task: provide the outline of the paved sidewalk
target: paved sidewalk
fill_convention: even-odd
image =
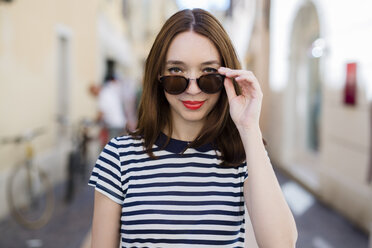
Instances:
[[[282,189],[287,200],[291,208],[295,218],[298,231],[298,239],[296,247],[301,248],[368,248],[368,235],[351,224],[347,219],[323,204],[316,200],[316,198],[296,183],[290,180],[282,174],[277,172],[277,176]]]
[[[90,230],[93,210],[93,191],[91,187],[83,185],[79,190],[74,201],[70,204],[63,203],[63,198],[64,188],[62,184],[55,189],[56,195],[56,207],[51,221],[45,226],[38,230],[28,230],[18,225],[13,219],[9,218],[0,222],[0,248],[27,248],[31,247],[54,248],[80,248],[83,242],[85,237]]]

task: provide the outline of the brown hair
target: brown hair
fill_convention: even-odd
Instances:
[[[158,76],[162,73],[165,63],[167,51],[174,37],[181,32],[189,31],[193,31],[210,39],[216,47],[220,56],[222,66],[228,67],[234,69],[240,69],[241,67],[232,44],[225,30],[216,18],[207,11],[200,9],[186,9],[176,13],[168,19],[157,36],[146,61],[143,83],[143,91],[139,107],[139,114],[138,129],[132,134],[144,138],[144,146],[148,154],[155,159],[152,148],[161,131],[168,127],[168,133],[172,134],[172,122],[169,105],[165,97],[164,90],[158,82]],[[238,165],[244,161],[245,157],[244,149],[238,131],[229,114],[229,105],[225,89],[223,89],[215,106],[208,115],[204,126],[194,141],[190,143],[188,147],[199,147],[204,144],[213,143],[217,150],[221,152],[221,159],[225,165]],[[238,85],[234,82],[237,92],[239,93]]]

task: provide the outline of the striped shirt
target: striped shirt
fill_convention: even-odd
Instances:
[[[172,139],[165,149],[160,149],[167,138],[162,133],[154,145],[154,154],[158,159],[151,159],[143,149],[143,140],[135,139],[130,136],[124,136],[112,139],[105,147],[98,159],[92,173],[89,184],[122,207],[121,216],[121,247],[204,247],[244,247],[244,238],[245,212],[243,192],[243,183],[247,177],[246,164],[235,167],[221,166],[216,152],[210,143],[195,149],[190,147],[182,154],[188,142]]]

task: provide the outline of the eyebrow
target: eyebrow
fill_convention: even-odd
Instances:
[[[183,61],[175,60],[169,60],[166,63],[168,66],[169,64],[173,65],[186,65]],[[210,60],[212,61],[208,61],[201,63],[202,66],[209,65],[220,65],[219,61],[215,60]]]
[[[165,63],[168,65],[168,64],[181,65],[185,65],[185,63],[181,61],[175,60],[169,60]]]
[[[220,65],[220,62],[216,60],[210,60],[212,61],[207,61],[202,63],[202,65],[211,65],[215,64],[216,65]]]

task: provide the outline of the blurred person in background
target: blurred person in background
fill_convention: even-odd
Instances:
[[[101,120],[105,129],[107,130],[109,139],[124,134],[126,125],[126,118],[123,106],[123,102],[121,94],[119,81],[113,76],[110,76],[105,79],[98,96],[99,119]]]
[[[135,92],[131,83],[124,81],[119,79],[113,75],[111,75],[106,77],[104,83],[99,92],[98,99],[98,104],[99,110],[98,119],[102,122],[105,129],[107,130],[109,139],[125,134],[129,131],[133,131],[136,125],[135,108]]]
[[[89,185],[95,187],[94,212],[92,230],[92,247],[118,247],[120,241],[124,247],[243,247],[245,234],[245,205],[248,210],[259,247],[287,248],[296,246],[297,231],[293,216],[285,200],[265,149],[259,124],[262,101],[262,93],[259,83],[252,72],[242,70],[229,37],[218,20],[209,13],[200,9],[179,11],[167,20],[157,37],[148,56],[145,67],[142,98],[140,102],[138,128],[128,135],[114,138],[105,146],[93,170]]]
[[[125,115],[127,119],[126,129],[129,133],[135,131],[137,124],[137,100],[138,96],[137,94],[138,90],[137,89],[135,80],[132,79],[128,77],[126,77],[121,80],[121,92],[124,105],[124,109]]]
[[[368,183],[372,184],[372,100],[369,105],[370,123],[370,139],[369,146],[370,150],[369,155],[369,169],[367,179]],[[371,247],[372,245],[372,235],[371,237]],[[372,232],[372,223],[371,225],[371,234]]]
[[[106,145],[109,140],[109,136],[108,131],[103,124],[102,119],[102,113],[97,106],[98,111],[97,112],[96,116],[93,121],[98,125],[99,129],[97,137],[98,137],[101,149]],[[101,86],[94,82],[91,82],[88,89],[90,95],[96,100],[98,106],[98,98],[100,93],[101,87]]]
[[[100,86],[95,83],[96,82],[91,82],[88,89],[89,92],[92,97],[97,98],[99,95],[100,90]]]

